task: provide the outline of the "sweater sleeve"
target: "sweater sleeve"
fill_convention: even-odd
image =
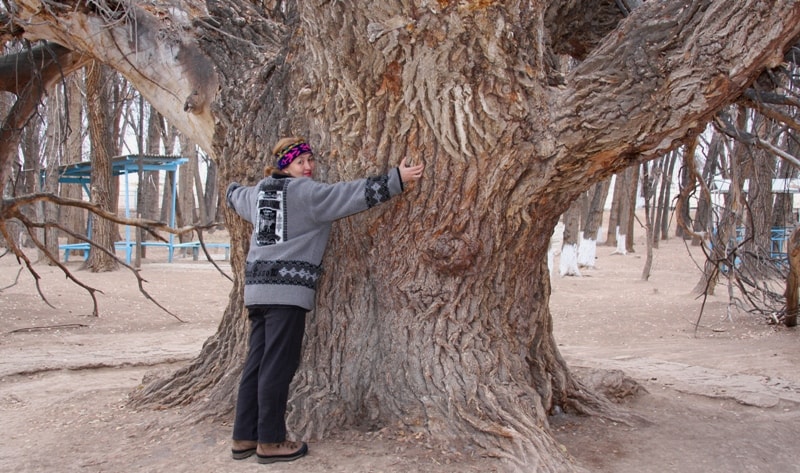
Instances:
[[[237,214],[249,222],[253,224],[255,202],[254,193],[257,192],[258,186],[243,186],[237,182],[233,182],[228,187],[226,193],[226,200],[229,207],[236,211]]]
[[[394,168],[389,174],[333,184],[326,184],[308,180],[303,183],[305,188],[303,194],[315,220],[321,222],[328,222],[349,216],[386,202],[403,191],[403,187],[398,169]]]

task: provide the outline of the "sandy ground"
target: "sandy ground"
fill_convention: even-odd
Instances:
[[[500,470],[495,459],[475,458],[448,465],[432,448],[362,435],[357,442],[345,432],[310,445],[311,455],[297,462],[264,466],[249,460],[236,463],[229,458],[230,426],[210,423],[176,428],[181,411],[133,411],[125,405],[126,396],[150,370],[176,367],[197,355],[204,340],[216,331],[231,285],[207,263],[180,257],[170,264],[161,261],[154,250],[142,268],[148,291],[187,323],[164,313],[138,293],[133,275],[124,270],[109,274],[93,274],[79,270],[77,261],[68,265],[83,282],[100,289],[100,318],[91,318],[91,299],[83,290],[69,283],[56,268],[37,265],[43,291],[54,308],[41,302],[30,275],[23,271],[15,285],[18,267],[11,256],[0,259],[0,393],[0,422],[4,435],[0,450],[0,472],[258,472],[483,472]],[[552,311],[559,348],[577,375],[589,377],[599,370],[619,370],[641,383],[647,393],[624,400],[622,405],[647,421],[635,426],[562,414],[551,419],[553,433],[576,462],[590,471],[604,473],[679,472],[800,472],[800,375],[796,363],[800,350],[797,331],[771,325],[758,318],[729,310],[724,292],[707,300],[699,329],[695,330],[702,302],[689,295],[700,275],[682,241],[671,239],[657,249],[651,279],[641,282],[644,247],[638,243],[636,254],[613,255],[613,248],[598,246],[597,268],[583,270],[583,277],[553,277]]]

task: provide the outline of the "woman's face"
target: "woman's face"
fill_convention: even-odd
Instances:
[[[284,170],[288,174],[293,177],[307,177],[312,178],[315,165],[315,159],[313,155],[309,153],[304,153],[293,160]]]

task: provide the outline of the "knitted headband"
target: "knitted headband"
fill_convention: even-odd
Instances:
[[[277,163],[278,169],[282,170],[289,166],[294,159],[303,154],[308,153],[313,154],[309,145],[304,141],[297,141],[285,147],[274,155]]]

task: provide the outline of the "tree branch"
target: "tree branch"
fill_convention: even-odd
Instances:
[[[156,232],[161,231],[178,235],[196,231],[206,256],[223,276],[231,279],[211,258],[202,240],[201,230],[219,225],[219,223],[175,229],[162,222],[145,219],[120,217],[104,210],[92,203],[81,200],[65,198],[47,193],[39,193],[0,200],[0,232],[9,244],[10,251],[20,260],[24,261],[29,271],[34,277],[39,294],[46,303],[51,306],[42,292],[39,285],[40,276],[35,272],[29,259],[14,243],[6,229],[5,222],[17,220],[23,224],[35,245],[47,258],[61,269],[68,278],[86,290],[94,300],[93,315],[98,316],[98,305],[95,293],[100,291],[83,283],[72,275],[68,268],[60,262],[58,256],[50,253],[32,229],[58,229],[98,250],[108,254],[133,273],[136,278],[140,292],[149,300],[165,312],[182,322],[183,320],[160,303],[147,292],[143,284],[146,280],[142,277],[139,271],[123,261],[108,249],[98,244],[91,239],[76,233],[54,222],[35,222],[26,217],[21,208],[43,201],[53,203],[60,206],[83,208],[102,218],[121,224],[142,228],[159,241],[168,241]]]
[[[732,123],[725,113],[719,113],[715,118],[714,124],[721,132],[732,138],[745,144],[756,146],[769,152],[773,153],[779,157],[788,161],[800,169],[800,160],[796,157],[754,134],[749,133],[739,129]]]
[[[785,124],[789,127],[796,131],[800,131],[800,124],[792,117],[773,108],[766,104],[768,100],[774,100],[767,103],[787,105],[796,107],[800,107],[800,101],[794,100],[782,95],[776,94],[770,94],[768,98],[752,89],[748,89],[737,102],[742,105],[757,111],[766,117]]]
[[[766,5],[756,0],[714,2],[646,2],[638,8],[595,50],[566,77],[566,87],[555,92],[552,103],[558,103],[548,135],[556,137],[562,145],[543,155],[554,158],[554,179],[563,180],[562,187],[581,191],[593,183],[633,164],[663,155],[703,129],[719,110],[736,100],[764,69],[783,64],[783,52],[793,45],[800,30],[800,4],[776,3]],[[738,49],[743,38],[727,38],[736,31],[746,32],[748,48],[744,54]],[[687,54],[695,58],[687,64]],[[716,46],[704,48],[710,42]],[[541,196],[541,200],[554,198]]]

